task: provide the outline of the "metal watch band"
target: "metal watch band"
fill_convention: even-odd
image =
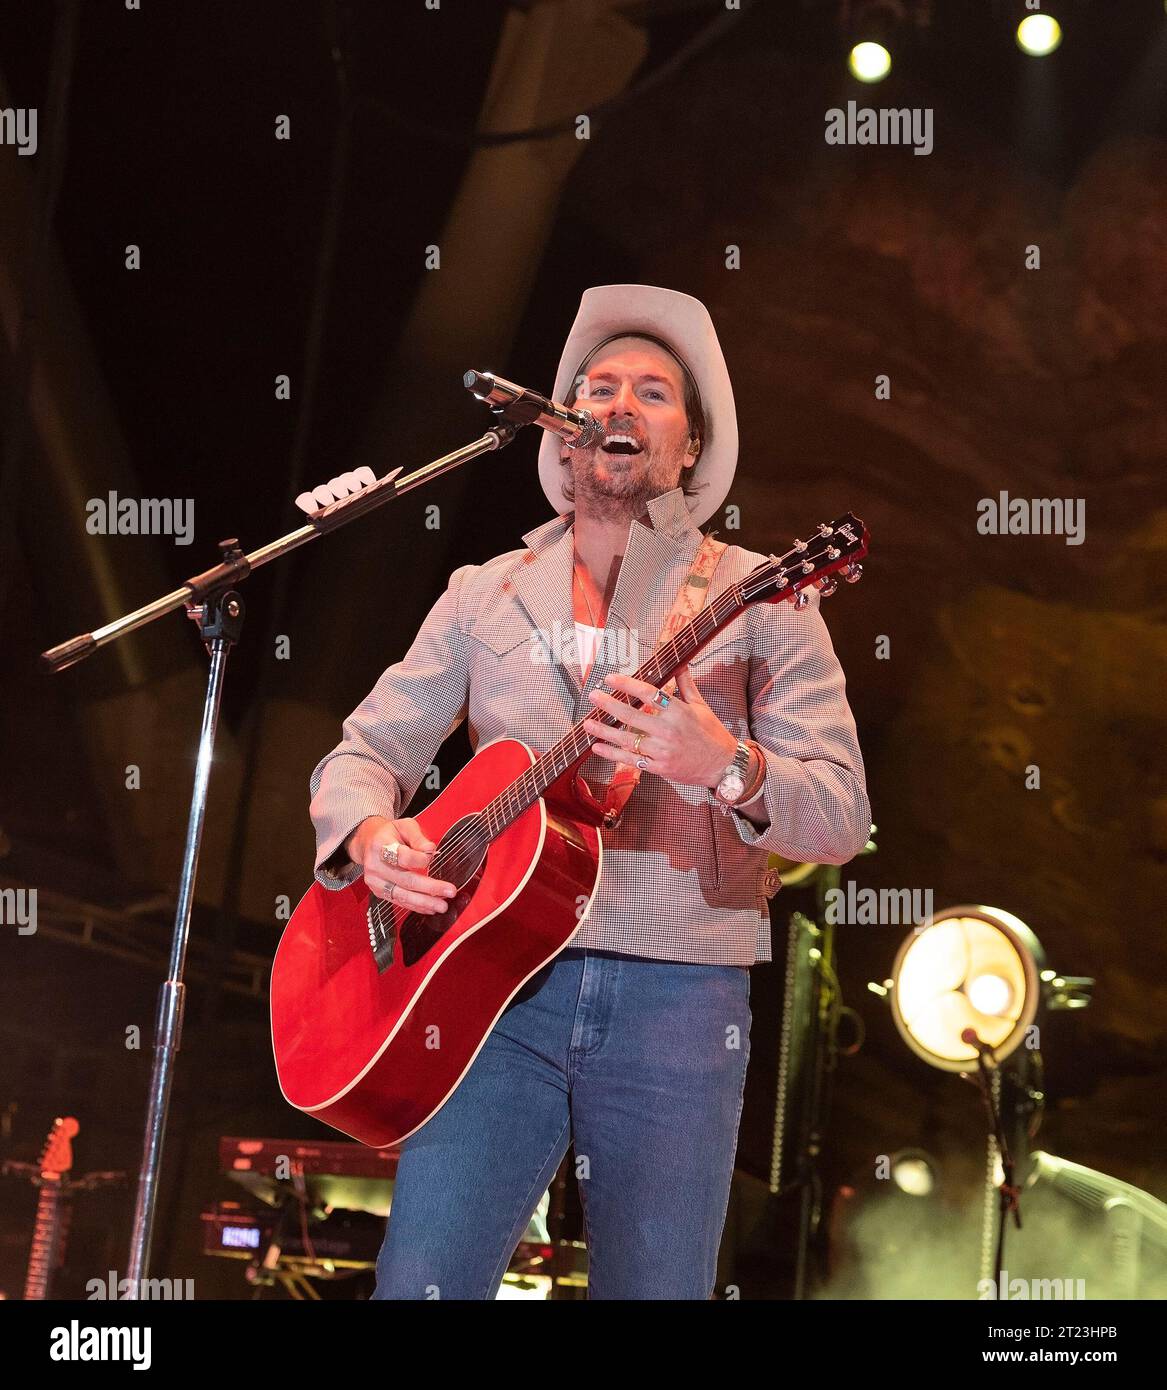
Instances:
[[[748,746],[742,741],[738,739],[732,763],[726,769],[715,790],[715,796],[726,806],[735,804],[740,800],[746,789],[745,775],[749,767],[750,751]]]

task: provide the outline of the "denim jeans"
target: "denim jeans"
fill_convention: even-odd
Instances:
[[[573,1141],[589,1258],[589,1297],[605,1299],[708,1299],[713,1291],[718,1250],[726,1216],[749,1053],[749,972],[747,967],[675,963],[570,946],[525,985],[498,1021],[454,1095],[402,1148],[386,1237],[377,1262],[376,1299],[489,1299],[495,1297],[513,1251],[568,1148]]]

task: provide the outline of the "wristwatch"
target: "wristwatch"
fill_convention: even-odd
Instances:
[[[742,741],[738,739],[733,760],[726,768],[720,781],[715,788],[715,796],[722,804],[721,808],[724,815],[729,807],[737,804],[741,799],[746,789],[746,774],[748,770],[750,758],[750,748]]]

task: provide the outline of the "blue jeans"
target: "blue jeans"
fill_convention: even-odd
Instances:
[[[726,1216],[749,1051],[749,971],[746,967],[677,963],[569,947],[525,985],[498,1021],[458,1089],[442,1109],[402,1147],[387,1234],[377,1262],[376,1299],[489,1299],[495,1297],[512,1254],[568,1148],[573,1141],[589,1258],[589,1297],[605,1299],[708,1299],[713,1291],[718,1250]]]

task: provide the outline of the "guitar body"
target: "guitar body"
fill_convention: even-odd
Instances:
[[[568,944],[586,918],[602,864],[601,834],[569,792],[557,796],[558,785],[512,820],[467,876],[434,872],[457,882],[460,892],[444,913],[425,917],[373,900],[362,881],[336,892],[314,883],[299,903],[276,950],[271,981],[271,1023],[276,1068],[282,1092],[290,1104],[371,1147],[395,1146],[417,1130],[449,1099],[503,1011],[524,983]],[[519,740],[504,738],[484,746],[416,820],[430,840],[440,845],[464,817],[487,806],[536,761],[536,755]],[[390,965],[378,960],[371,937],[369,907],[399,927]]]
[[[279,1084],[288,1103],[372,1147],[396,1146],[420,1128],[452,1095],[507,1005],[526,981],[568,944],[587,916],[602,867],[601,824],[617,824],[622,804],[602,805],[578,772],[595,742],[583,721],[538,758],[524,743],[506,737],[484,746],[417,820],[436,848],[429,875],[456,883],[460,891],[443,914],[420,915],[370,896],[363,882],[333,892],[315,883],[299,903],[276,950],[271,981],[272,1038]],[[829,596],[840,571],[850,583],[860,578],[869,538],[863,523],[849,512],[719,593],[633,674],[656,690],[752,602],[809,602],[808,585]],[[617,716],[592,710],[590,717],[619,728]]]

